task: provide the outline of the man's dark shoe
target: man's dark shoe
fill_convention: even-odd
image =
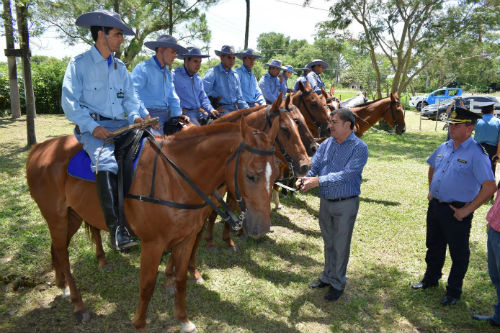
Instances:
[[[309,287],[312,288],[323,288],[329,286],[329,284],[322,281],[322,280],[319,279],[309,284]]]
[[[122,251],[134,246],[137,245],[137,241],[133,238],[131,236],[126,228],[122,226],[118,226],[116,229],[115,238],[115,243],[117,250]]]
[[[445,295],[441,302],[441,305],[446,306],[451,305],[455,305],[458,300],[458,298],[449,295]]]
[[[488,316],[476,315],[476,314],[471,317],[475,320],[484,321],[488,321],[491,326],[500,327],[500,323],[496,322],[493,318],[492,316]]]
[[[438,285],[438,283],[427,283],[422,281],[422,282],[417,283],[412,285],[411,287],[416,290],[421,289],[425,289],[433,287],[437,287]]]
[[[330,287],[327,293],[324,298],[328,301],[335,301],[339,299],[343,292],[343,290],[338,290],[331,286]]]

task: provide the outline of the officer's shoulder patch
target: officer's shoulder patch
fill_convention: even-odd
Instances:
[[[476,142],[477,145],[485,155],[488,155],[488,153],[484,146],[483,146],[480,144]]]

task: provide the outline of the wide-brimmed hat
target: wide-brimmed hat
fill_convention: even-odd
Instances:
[[[186,53],[187,49],[177,44],[177,40],[173,36],[167,35],[160,35],[157,39],[156,41],[149,41],[144,43],[144,45],[152,50],[157,50],[155,49],[160,47],[164,48],[171,48],[176,50],[180,53]]]
[[[283,70],[289,72],[293,74],[297,74],[294,70],[293,66],[289,65],[285,65],[284,67],[285,69]]]
[[[242,52],[236,54],[237,57],[241,59],[244,57],[247,57],[256,59],[260,59],[261,57],[260,55],[256,54],[256,53],[253,49],[249,48],[250,49],[247,49]]]
[[[93,26],[103,27],[107,27],[116,28],[122,30],[124,35],[135,35],[132,29],[127,26],[121,19],[120,15],[114,11],[108,10],[100,9],[95,11],[86,13],[79,16],[76,21],[77,26],[89,28]]]
[[[295,70],[300,71],[307,71],[305,70],[310,71],[311,71],[311,68],[310,68],[306,66],[302,68],[298,68]]]
[[[269,64],[265,64],[265,66],[270,67],[274,67],[278,68],[282,70],[286,70],[286,68],[282,66],[282,62],[280,60],[272,59],[270,63]]]
[[[236,55],[235,49],[233,46],[227,45],[223,45],[220,51],[219,50],[215,50],[215,54],[218,56],[225,55]]]
[[[447,111],[451,111],[448,119],[448,123],[454,124],[467,123],[474,123],[478,119],[482,117],[480,114],[472,112],[468,109],[464,102],[462,98],[456,98],[450,106]]]
[[[320,59],[315,59],[306,65],[306,67],[309,67],[312,71],[313,66],[318,65],[322,65],[324,70],[326,70],[329,66],[326,62]]]
[[[178,54],[177,57],[178,59],[191,58],[206,58],[210,56],[206,54],[202,54],[200,49],[196,47],[187,47],[185,52]]]

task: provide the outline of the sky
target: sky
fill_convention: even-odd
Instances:
[[[315,24],[328,19],[328,10],[330,3],[323,0],[311,0],[309,7],[302,7],[303,0],[250,0],[250,20],[249,47],[256,49],[258,36],[262,33],[267,32],[282,33],[292,39],[305,39],[310,43],[314,42]],[[207,12],[207,19],[209,27],[212,32],[212,37],[210,45],[210,54],[211,58],[215,57],[214,50],[220,50],[222,45],[232,45],[238,50],[242,50],[244,46],[246,11],[246,0],[221,0],[218,4],[210,8]],[[44,55],[59,58],[74,56],[86,50],[88,46],[84,45],[68,46],[58,36],[56,28],[52,28],[45,32],[41,38],[30,38],[30,46],[32,55]],[[0,62],[6,62],[3,50],[0,54]]]

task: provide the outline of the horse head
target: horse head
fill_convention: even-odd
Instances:
[[[340,100],[335,97],[330,93],[330,94],[326,92],[322,87],[321,89],[322,93],[320,96],[320,98],[325,107],[330,111],[337,110],[340,108]]]
[[[329,120],[329,113],[320,98],[311,88],[309,82],[306,82],[304,86],[300,81],[299,83],[299,90],[292,98],[293,104],[300,108],[312,133],[317,132],[320,137],[330,136],[328,124]]]
[[[290,96],[289,94],[285,101],[281,101],[282,97],[281,92],[280,94],[269,110],[267,124],[271,125],[271,120],[279,116],[279,130],[275,141],[277,148],[277,156],[284,162],[288,164],[293,173],[297,176],[302,176],[306,174],[310,167],[311,163],[301,137],[298,127],[290,114],[295,107],[290,102]]]
[[[292,105],[290,95],[288,95],[285,105],[286,110],[290,110],[289,115],[296,125],[302,142],[309,156],[313,156],[319,146],[310,130],[302,113],[299,107]]]
[[[384,114],[384,118],[386,122],[390,124],[395,130],[396,134],[400,135],[404,133],[406,129],[405,126],[404,111],[398,95],[397,93],[391,93],[390,98],[390,102],[389,107]]]
[[[250,237],[257,238],[261,237],[270,231],[270,208],[271,190],[274,182],[278,175],[278,172],[272,147],[279,130],[278,120],[277,116],[272,122],[271,128],[268,134],[248,126],[245,117],[241,117],[240,124],[240,130],[242,141],[236,151],[228,161],[230,164],[226,169],[226,178],[225,182],[230,192],[234,193],[237,200],[244,215],[243,223],[243,227],[245,231]]]

